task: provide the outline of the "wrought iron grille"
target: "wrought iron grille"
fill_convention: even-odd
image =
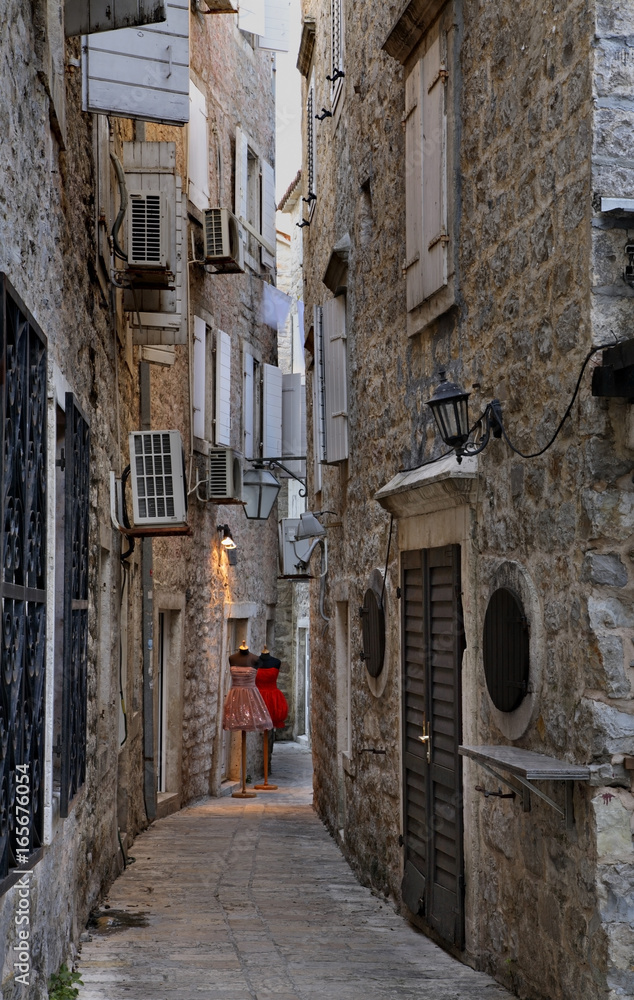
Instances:
[[[0,390],[2,402],[2,452],[3,456],[1,505],[2,531],[2,572],[0,580],[2,623],[0,702],[0,886],[16,866],[28,863],[41,846],[43,827],[44,706],[46,630],[46,536],[46,388],[47,354],[45,337],[4,275],[0,272]],[[16,794],[16,787],[28,787],[28,794]]]
[[[88,560],[90,461],[90,437],[89,426],[72,393],[66,393],[65,453],[66,457],[65,476],[64,603],[64,652],[62,718],[62,754],[60,804],[60,816],[67,817],[70,803],[85,780],[86,769],[88,595]]]

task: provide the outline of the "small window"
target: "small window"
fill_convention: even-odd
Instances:
[[[512,712],[518,707],[528,692],[529,672],[529,625],[521,600],[516,593],[507,588],[503,587],[496,590],[490,598],[485,617],[483,641],[484,668],[488,691],[495,707],[502,712]]]

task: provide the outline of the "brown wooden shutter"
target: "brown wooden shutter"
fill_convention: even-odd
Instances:
[[[423,166],[422,127],[422,61],[418,60],[406,80],[405,89],[405,171],[406,193],[406,258],[404,264],[406,277],[407,309],[411,310],[423,301],[422,262],[422,173]]]
[[[426,746],[421,740],[426,717],[425,662],[425,631],[422,580],[422,556],[420,551],[410,551],[402,554],[403,675],[403,749],[405,872],[402,887],[404,900],[413,913],[423,912],[425,907],[425,891],[428,865],[427,810],[428,804]]]
[[[423,175],[422,180],[422,217],[423,221],[422,238],[422,296],[425,300],[436,291],[447,284],[447,223],[446,126],[445,95],[447,72],[441,61],[441,40],[438,36],[423,57],[422,90],[423,107],[422,124]]]
[[[461,734],[461,690],[460,679],[464,639],[460,585],[460,546],[446,547],[402,553],[403,627],[403,719],[404,829],[405,863],[402,891],[404,901],[413,913],[422,915],[444,940],[462,948],[464,935],[463,883],[462,774],[458,750]]]

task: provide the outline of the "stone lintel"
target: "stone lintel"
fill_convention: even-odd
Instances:
[[[428,29],[446,2],[446,0],[407,0],[401,12],[382,47],[388,54],[404,64],[413,49]]]
[[[351,242],[349,234],[347,232],[337,243],[333,248],[327,267],[322,280],[325,285],[336,295],[345,292],[348,282],[348,265],[349,253]]]
[[[459,464],[454,454],[438,461],[414,470],[399,473],[375,494],[374,498],[389,512],[400,518],[431,513],[474,502],[478,479],[478,457],[467,457]]]
[[[299,71],[304,77],[308,77],[314,50],[316,30],[316,23],[314,17],[306,16],[303,21],[299,52],[296,66]]]

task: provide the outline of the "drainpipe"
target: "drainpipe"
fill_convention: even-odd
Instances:
[[[143,655],[143,740],[144,766],[144,799],[147,818],[151,823],[156,817],[156,781],[154,751],[154,689],[153,666],[153,554],[151,537],[142,538],[142,633]],[[139,366],[141,425],[141,430],[151,430],[150,399],[150,366],[148,362],[141,362]]]

